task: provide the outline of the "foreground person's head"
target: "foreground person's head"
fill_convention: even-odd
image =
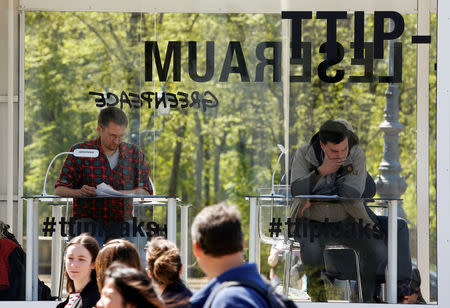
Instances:
[[[83,233],[69,241],[69,242],[65,250],[65,274],[67,283],[66,288],[68,293],[76,292],[80,292],[89,281],[96,281],[95,264],[96,258],[99,251],[99,247],[97,241],[87,233]]]
[[[103,288],[104,279],[104,275],[107,268],[115,261],[125,264],[129,266],[138,270],[142,270],[139,254],[135,246],[130,242],[126,240],[122,239],[114,239],[109,241],[103,246],[98,255],[95,268],[97,273],[97,280],[99,291]]]
[[[234,206],[230,206],[225,203],[221,203],[216,205],[205,207],[195,218],[191,228],[191,233],[193,244],[193,250],[201,268],[210,279],[231,268],[239,265],[243,263],[243,250],[244,246],[243,239],[243,234],[241,228],[241,220],[239,211]]]
[[[147,264],[146,270],[150,278],[158,285],[164,287],[173,283],[180,281],[180,276],[182,268],[181,259],[179,250],[174,243],[162,237],[155,237],[148,244],[146,256]]]
[[[136,308],[146,307],[150,308],[155,307],[164,307],[163,303],[158,298],[152,286],[150,279],[142,272],[136,269],[117,262],[115,262],[105,271],[104,280],[104,285],[101,291],[101,297],[96,306],[100,308],[113,308],[117,307]]]

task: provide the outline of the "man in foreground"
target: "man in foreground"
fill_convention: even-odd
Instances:
[[[244,241],[243,234],[241,230],[241,221],[239,211],[235,208],[223,203],[206,207],[196,216],[192,225],[191,232],[193,243],[193,252],[201,268],[209,280],[208,284],[192,296],[190,301],[193,308],[207,307],[208,297],[213,296],[209,300],[212,308],[227,307],[249,307],[262,308],[269,307],[265,299],[260,295],[254,289],[242,286],[232,286],[224,288],[215,294],[215,290],[225,281],[234,281],[243,279],[252,281],[262,288],[267,289],[267,285],[259,274],[257,270],[256,264],[245,263],[243,253]]]

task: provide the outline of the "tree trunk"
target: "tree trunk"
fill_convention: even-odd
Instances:
[[[182,125],[178,127],[176,131],[177,139],[174,151],[170,180],[168,196],[171,197],[175,197],[176,195],[177,184],[178,174],[182,149],[182,141],[184,137],[186,128],[186,117],[184,117],[184,121]]]
[[[198,138],[197,152],[197,156],[195,168],[195,184],[196,182],[195,191],[195,195],[194,206],[201,206],[202,200],[202,184],[203,162],[203,147],[204,141],[202,133],[202,124],[197,112],[195,112],[194,115],[196,123],[196,131]]]
[[[140,146],[140,123],[141,118],[140,109],[131,108],[129,115],[130,142],[139,146]],[[141,17],[141,13],[131,13],[129,21],[129,29],[127,30],[127,34],[128,42],[134,46],[140,44],[139,39],[139,26]],[[138,90],[139,82],[136,73],[129,68],[132,67],[132,57],[127,57],[124,59],[129,58],[128,63],[125,68],[127,71],[127,83],[129,88]],[[124,52],[123,46],[119,49]],[[120,42],[119,40],[116,41]]]
[[[214,161],[214,203],[218,203],[222,198],[223,197],[221,193],[220,182],[220,157],[222,152],[223,152],[226,142],[227,133],[225,132],[222,137],[220,141],[220,144],[216,146]]]
[[[205,160],[204,177],[204,201],[205,205],[209,205],[211,204],[210,193],[210,166],[209,162],[210,158],[210,150],[208,146],[205,149],[204,156]]]

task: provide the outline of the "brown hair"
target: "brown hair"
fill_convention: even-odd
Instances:
[[[91,256],[91,264],[96,262],[96,259],[99,252],[99,246],[96,240],[91,236],[87,233],[83,233],[78,236],[71,239],[65,249],[66,253],[68,248],[72,245],[77,244],[81,245],[88,250]],[[73,280],[69,276],[66,269],[65,273],[66,281],[66,289],[68,293],[74,292],[75,288]],[[92,269],[91,274],[91,280],[95,281],[96,277],[96,271]]]
[[[100,291],[103,287],[104,281],[104,274],[106,270],[114,261],[118,261],[138,270],[142,270],[139,254],[135,246],[130,242],[126,240],[122,239],[114,239],[107,242],[102,248],[99,252],[96,263],[97,281],[98,287]]]
[[[114,122],[115,124],[123,126],[127,126],[128,124],[128,120],[126,115],[123,111],[123,110],[116,107],[114,107],[110,106],[101,110],[98,117],[98,125],[103,128],[105,128],[110,122]]]
[[[148,244],[146,257],[147,263],[147,268],[155,282],[161,285],[168,285],[180,280],[180,270],[182,265],[179,251],[175,244],[162,237],[155,237]]]
[[[123,299],[123,304],[130,303],[138,308],[149,307],[164,307],[164,305],[158,298],[154,290],[150,279],[142,272],[134,268],[129,267],[121,263],[115,262],[105,271],[105,281],[111,279],[114,285],[114,287],[121,295]]]
[[[348,138],[349,146],[349,149],[360,142],[357,136],[353,131],[350,123],[343,119],[338,119],[336,120],[328,120],[322,124],[319,130],[319,139],[325,146],[329,142],[336,144],[340,143],[346,138]]]
[[[236,207],[228,205],[224,202],[218,204],[206,207],[196,216],[191,228],[191,232],[192,240],[197,243],[204,253],[215,257],[219,257],[241,251],[243,250],[242,242],[243,238],[243,234],[241,228],[241,221],[240,214]]]

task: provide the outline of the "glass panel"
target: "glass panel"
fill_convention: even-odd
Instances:
[[[283,150],[277,144],[285,145],[285,128],[288,132],[291,184],[306,174],[325,182],[311,190],[295,189],[303,194],[334,194],[346,197],[361,197],[366,168],[376,184],[377,198],[402,199],[398,215],[406,219],[407,225],[401,222],[399,254],[410,251],[413,262],[417,261],[417,237],[423,230],[417,231],[416,215],[417,181],[416,175],[417,125],[416,44],[411,43],[411,36],[416,35],[417,14],[393,14],[397,23],[404,20],[404,29],[395,43],[374,44],[374,31],[389,32],[388,19],[375,19],[373,13],[360,14],[356,27],[353,12],[337,20],[337,60],[327,64],[326,55],[327,21],[313,13],[312,19],[302,20],[302,59],[290,59],[289,111],[283,110],[282,67],[282,19],[279,14],[99,13],[26,12],[25,93],[25,195],[40,195],[48,165],[54,156],[77,143],[93,139],[104,132],[97,124],[98,113],[105,106],[120,107],[130,120],[122,141],[137,145],[145,155],[156,194],[181,198],[180,203],[193,205],[189,210],[190,221],[205,206],[223,201],[238,205],[242,215],[242,225],[248,242],[250,219],[247,196],[282,194],[280,189],[272,190],[272,174]],[[285,271],[282,262],[272,262],[275,255],[288,257],[286,246],[276,253],[267,240],[256,253],[261,274],[283,281],[289,271],[292,277],[288,295],[300,301],[335,300],[357,301],[356,284],[325,284],[324,288],[310,285],[314,274],[307,266],[318,263],[318,269],[324,271],[322,250],[316,257],[312,253],[316,247],[294,245],[293,269]],[[435,208],[436,114],[435,101],[436,16],[432,14],[430,56],[430,258],[431,302],[436,302],[436,213]],[[355,153],[356,146],[330,147],[316,143],[292,162],[297,148],[308,143],[326,119],[346,119],[359,139],[360,151]],[[384,279],[386,240],[381,239],[371,256],[372,246],[357,249],[363,265],[360,270],[376,272],[379,283]],[[165,203],[162,207],[135,207],[134,215],[141,221],[153,223],[148,235],[167,234]],[[260,200],[264,236],[268,238],[271,219],[280,215],[284,223],[288,216],[285,208],[272,209]],[[206,283],[190,251],[187,268],[189,285],[195,289]],[[350,221],[358,215],[341,202],[346,209],[324,210],[329,222]],[[46,190],[51,195],[64,161],[62,157],[56,160],[48,175]],[[385,300],[384,293],[363,279],[363,294],[365,301]],[[50,253],[43,243],[51,239],[48,235],[41,239],[40,262],[48,265],[40,270],[41,278],[49,274]],[[365,31],[357,31],[365,50],[359,60],[355,55],[355,28]],[[387,201],[368,204],[376,215],[386,215]],[[282,159],[273,181],[284,185],[285,165]],[[378,224],[382,237],[386,237],[387,218],[366,218]],[[45,218],[55,215],[50,206],[41,206],[39,230]],[[304,212],[306,218],[318,220],[312,210],[317,204]],[[178,224],[178,239],[186,231]],[[287,238],[284,234],[276,237],[286,245]],[[346,176],[359,179],[347,185]],[[289,115],[289,127],[284,127],[284,117]],[[401,262],[399,276],[406,281]],[[377,253],[382,255],[380,262],[372,258]],[[357,154],[365,154],[365,161],[358,160]],[[377,51],[383,51],[383,59],[377,59]],[[301,170],[302,155],[306,168]],[[297,202],[289,200],[290,209]],[[324,241],[330,245],[343,243]],[[365,211],[362,203],[356,207]],[[289,239],[299,239],[289,233]],[[328,171],[320,167],[325,163]]]
[[[376,30],[395,33],[386,20],[378,19],[372,14],[359,15],[349,14],[346,19],[337,19],[337,39],[338,45],[337,60],[326,61],[327,21],[323,12],[302,21],[302,59],[291,59],[289,150],[292,160],[291,194],[319,194],[358,197],[369,187],[361,173],[365,168],[376,183],[376,198],[402,198],[397,215],[407,220],[399,222],[399,234],[398,295],[408,295],[410,268],[404,265],[412,257],[413,265],[417,264],[416,191],[416,143],[416,129],[417,87],[416,82],[417,44],[412,43],[412,36],[417,35],[417,14],[393,14],[398,39],[379,46],[373,41]],[[301,242],[301,254],[307,276],[316,277],[307,282],[307,290],[313,301],[342,300],[349,296],[347,292],[328,283],[323,284],[323,274],[333,281],[337,276],[333,262],[325,265],[319,257],[327,245],[345,244],[360,254],[362,275],[371,276],[362,281],[364,301],[372,301],[375,294],[380,301],[383,295],[380,291],[376,291],[370,283],[383,281],[385,265],[376,267],[387,260],[386,242],[359,238],[357,230],[351,236],[355,238],[349,242],[343,234],[334,238],[327,233],[341,222],[349,227],[362,218],[365,225],[371,223],[380,228],[385,238],[387,230],[387,202],[378,202],[366,208],[361,204],[360,209],[351,208],[343,201],[339,208],[328,202],[314,202],[304,213],[302,217],[308,220],[298,228],[313,221],[320,221],[317,238],[313,239],[296,234],[295,240]],[[339,130],[339,125],[325,125],[321,140],[317,134],[321,126],[329,119],[346,119],[359,139],[359,148],[342,139],[331,142],[336,136],[327,134],[326,130]],[[430,90],[430,174],[434,174],[435,144],[435,96]],[[436,243],[433,238],[436,230],[432,224],[430,243],[431,251],[431,302],[436,301],[435,259]],[[356,59],[355,37],[365,41],[361,59]],[[433,175],[430,187],[430,206],[433,214],[435,205],[435,179]],[[436,71],[430,65],[430,89],[435,86]],[[430,55],[431,63],[435,58],[435,47],[432,43]],[[435,20],[433,16],[432,21],[432,42],[435,37]],[[356,271],[354,263],[346,265],[345,270]],[[334,254],[331,261],[339,263],[344,261]],[[383,59],[377,59],[377,49],[385,53]],[[379,216],[367,218],[366,209]],[[355,300],[356,290],[355,286],[349,300]],[[357,157],[365,152],[365,162]],[[413,281],[413,288],[417,288],[417,281]],[[367,191],[362,196],[372,197]],[[403,32],[400,24],[403,20],[404,24]],[[409,230],[409,241],[405,221]],[[370,288],[374,293],[367,294]]]
[[[157,194],[181,198],[181,203],[192,204],[189,215],[191,219],[204,206],[224,201],[237,204],[243,213],[243,227],[246,233],[248,228],[247,202],[243,197],[252,194],[255,188],[270,183],[273,163],[279,151],[275,144],[283,144],[281,73],[280,15],[244,14],[165,14],[26,12],[26,109],[25,184],[26,196],[40,194],[48,164],[56,154],[69,150],[72,145],[98,137],[97,116],[102,107],[117,106],[127,114],[129,123],[122,141],[137,144],[145,155]],[[161,228],[161,233],[165,235],[166,214],[163,207],[152,209],[140,207],[135,213],[141,222],[155,221]],[[64,160],[62,156],[56,160],[48,175],[46,191],[52,195]],[[194,259],[190,253],[187,266],[188,276],[196,279],[203,276],[198,268],[192,266]],[[49,206],[41,206],[39,222],[53,215]],[[178,235],[187,232],[178,225]],[[42,269],[40,274],[49,274],[48,269]],[[51,240],[48,233],[42,241]]]
[[[437,77],[436,79],[437,63],[437,45],[437,13],[430,13],[430,33],[432,37],[430,48],[429,61],[429,68],[430,72],[429,77],[429,117],[430,125],[429,140],[430,138],[429,146],[430,160],[429,158],[430,182],[429,188],[430,222],[430,226],[429,230],[430,238],[430,269],[429,267],[430,275],[430,303],[438,302],[437,286],[438,288],[437,265],[437,221],[436,208],[437,204],[436,193],[436,167],[437,161],[436,152],[437,146],[436,139],[437,127],[436,123],[437,117],[436,107],[437,103],[436,95]],[[421,248],[417,247],[416,251]]]

